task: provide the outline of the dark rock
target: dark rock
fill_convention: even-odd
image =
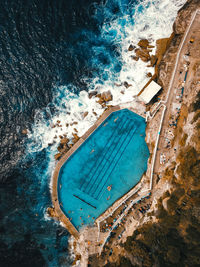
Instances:
[[[139,49],[135,49],[135,53],[137,57],[139,57],[142,61],[147,62],[149,61],[151,57],[150,56],[149,51],[145,49],[141,49],[137,48]]]
[[[85,113],[84,111],[83,118],[85,118],[88,114],[87,110]]]
[[[101,93],[103,94],[98,94],[97,96],[99,99],[97,102],[103,106],[101,107],[105,107],[105,103],[110,101],[114,98],[113,97],[110,91],[106,91],[106,92]]]
[[[106,91],[108,92],[103,92],[101,96],[104,101],[107,102],[112,100],[113,98],[113,97],[110,91]]]
[[[28,130],[27,129],[23,129],[22,132],[22,134],[27,135],[28,134]]]
[[[136,61],[140,60],[139,59],[139,57],[137,56],[131,56],[132,59]]]
[[[52,207],[48,207],[47,210],[48,215],[51,217],[57,217],[56,214],[55,209]]]
[[[63,138],[61,139],[60,144],[63,144],[61,145],[66,144],[69,142],[69,139],[65,137],[66,138]]]
[[[125,87],[128,88],[133,85],[129,84],[127,84],[129,83],[125,81],[124,84]]]
[[[52,143],[48,143],[48,146],[52,146],[54,144]]]
[[[60,144],[57,148],[58,151],[62,153],[63,147],[64,146]]]
[[[156,63],[158,58],[156,57],[158,56],[152,55],[150,60],[151,62],[152,67],[155,66]]]
[[[62,154],[63,153],[58,153],[54,155],[55,160],[59,160],[61,158]]]
[[[128,51],[133,51],[135,48],[136,47],[131,44],[128,49]]]
[[[88,96],[90,100],[92,97],[97,95],[97,91],[91,91],[92,92],[89,92]]]
[[[152,73],[150,72],[149,71],[146,75],[146,76],[151,78],[152,77]]]
[[[147,48],[154,48],[156,46],[150,45],[148,45]]]
[[[78,122],[74,122],[70,123],[70,127],[71,126],[78,124]]]
[[[70,148],[69,147],[67,144],[60,144],[57,148],[58,151],[62,154],[66,153]]]
[[[80,139],[78,135],[76,133],[72,133],[73,137],[72,141],[74,144]]]
[[[142,47],[140,48],[145,48],[146,49],[149,45],[149,41],[147,39],[143,39],[138,42],[138,46]]]

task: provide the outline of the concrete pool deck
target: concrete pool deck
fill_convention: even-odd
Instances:
[[[55,211],[56,216],[60,222],[62,222],[69,232],[71,234],[76,238],[79,238],[79,233],[75,226],[72,223],[69,218],[65,215],[60,206],[57,185],[58,187],[58,181],[59,175],[61,168],[64,164],[73,154],[85,141],[109,116],[114,112],[122,110],[127,109],[134,113],[144,118],[144,112],[145,110],[143,105],[138,106],[138,102],[137,105],[137,109],[135,105],[131,103],[127,103],[120,106],[109,107],[109,109],[105,111],[104,112],[92,127],[88,129],[88,130],[73,146],[62,158],[58,161],[53,174],[52,181],[52,200]],[[119,198],[124,197],[123,195]],[[134,185],[133,188],[135,187]]]

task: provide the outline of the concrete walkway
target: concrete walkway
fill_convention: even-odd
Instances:
[[[100,249],[99,254],[100,255],[106,242],[107,242],[107,240],[111,233],[115,228],[121,221],[123,218],[123,217],[127,215],[129,210],[133,207],[132,206],[142,199],[148,196],[150,194],[148,193],[149,194],[145,193],[147,194],[142,195],[134,200],[135,201],[131,202],[121,215],[115,222],[112,227],[108,232],[108,233],[105,237],[104,241]]]
[[[178,78],[179,74],[178,71],[183,63],[181,61],[183,57],[186,44],[188,43],[191,37],[191,28],[194,27],[199,27],[200,21],[200,11],[196,9],[196,11],[192,16],[191,21],[183,37],[177,53],[176,61],[169,85],[169,87],[167,93],[166,98],[163,102],[165,105],[162,112],[160,124],[159,128],[155,145],[152,163],[151,172],[151,178],[150,176],[151,184],[150,189],[152,189],[154,185],[152,184],[156,182],[154,181],[153,180],[154,173],[158,172],[160,165],[160,155],[161,151],[158,152],[158,147],[163,147],[163,140],[161,140],[160,135],[164,136],[164,133],[166,129],[168,129],[169,120],[172,103],[175,96],[174,91],[176,87],[178,82]]]

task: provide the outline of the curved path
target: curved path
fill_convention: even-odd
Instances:
[[[173,72],[170,81],[167,93],[166,98],[163,102],[165,105],[163,109],[161,119],[157,136],[154,151],[152,164],[151,168],[150,183],[150,188],[151,190],[153,186],[153,182],[154,170],[159,168],[159,160],[158,158],[160,154],[158,156],[157,151],[158,147],[160,144],[160,136],[163,132],[163,125],[168,125],[168,120],[170,113],[169,109],[172,102],[174,96],[174,92],[172,90],[173,84],[174,86],[174,81],[176,77],[177,71],[182,53],[181,53],[183,49],[185,42],[188,37],[191,28],[197,15],[200,14],[200,10],[196,10],[192,16],[191,19],[190,23],[187,28],[185,32],[178,50],[175,64]]]

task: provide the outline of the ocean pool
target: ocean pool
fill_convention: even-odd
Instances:
[[[85,225],[93,224],[96,218],[102,213],[118,199],[126,193],[139,182],[140,178],[147,168],[147,162],[149,155],[149,151],[145,139],[145,130],[146,124],[144,119],[126,108],[112,113],[86,140],[72,155],[62,166],[59,173],[57,189],[60,206],[65,215],[70,219],[74,226],[78,229]]]

